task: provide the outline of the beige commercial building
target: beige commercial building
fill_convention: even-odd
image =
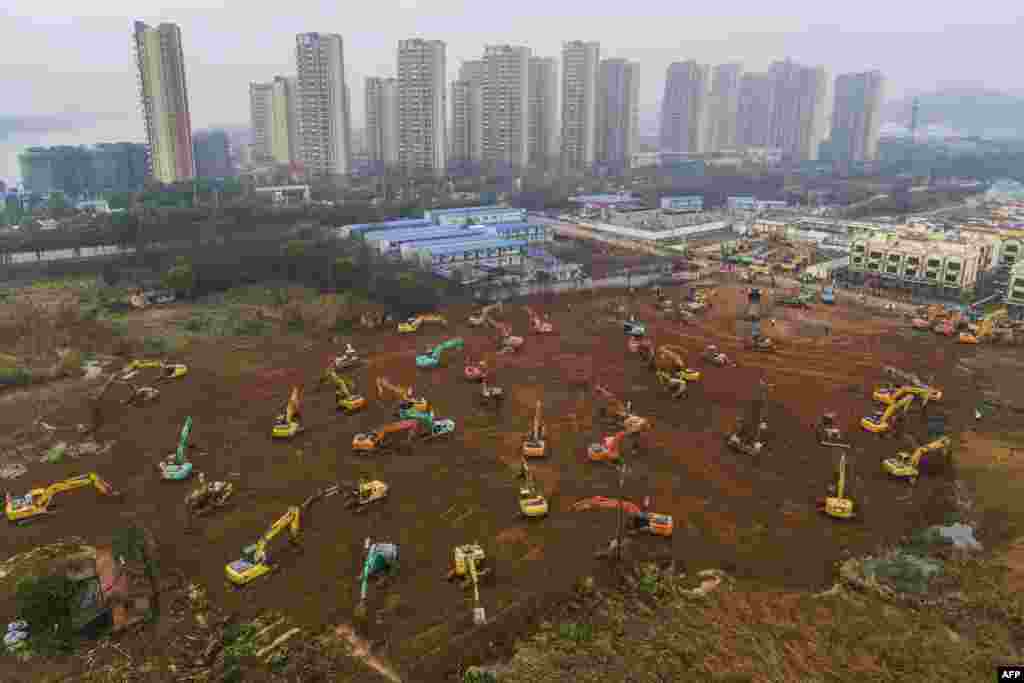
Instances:
[[[904,287],[941,296],[957,296],[963,292],[973,292],[980,273],[984,270],[986,255],[982,245],[965,241],[955,241],[912,238],[892,234],[855,238],[851,241],[850,272],[857,278],[876,277],[900,283]]]
[[[1024,311],[1024,261],[1018,261],[1011,269],[1010,279],[1006,297],[1006,302],[1011,308],[1014,318],[1020,320]]]
[[[399,146],[398,161],[400,167],[408,173],[431,173],[438,175],[446,173],[448,148],[447,141],[446,45],[443,41],[416,39],[399,40],[397,54]]]
[[[561,104],[562,114],[561,137],[561,164],[564,172],[577,173],[590,173],[597,155],[598,75],[600,59],[600,44],[596,42],[572,41],[563,44],[562,55],[562,87]]]
[[[162,183],[172,183],[193,178],[195,174],[190,114],[180,29],[176,24],[164,23],[154,27],[138,21],[134,25],[134,39],[141,107],[146,128],[148,148],[148,171],[152,178]]]

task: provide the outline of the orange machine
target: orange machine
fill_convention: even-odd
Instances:
[[[360,433],[355,435],[352,442],[353,451],[359,454],[377,452],[398,445],[404,435],[406,443],[410,443],[418,430],[418,421],[410,419],[386,424],[368,433]]]
[[[544,334],[551,334],[554,330],[553,326],[550,322],[543,319],[534,312],[529,306],[525,307],[530,319],[531,328],[535,333]]]
[[[601,442],[591,444],[588,448],[588,457],[591,461],[617,463],[621,458],[621,445],[628,432],[624,431],[620,431],[614,435],[604,437]]]
[[[597,496],[579,501],[573,505],[572,511],[581,511],[595,509],[621,509],[630,518],[630,533],[644,533],[666,537],[671,537],[674,530],[674,521],[671,516],[646,511],[646,503],[643,509],[630,501]]]
[[[412,387],[408,387],[392,384],[385,376],[379,376],[376,381],[378,394],[378,398],[383,398],[386,393],[390,393],[392,397],[399,400],[399,412],[414,409],[423,412],[430,410],[429,402],[424,397],[415,397]]]
[[[536,404],[536,411],[532,430],[524,441],[522,450],[524,457],[531,458],[544,457],[546,454],[546,428],[541,419],[542,402],[538,400]]]
[[[603,413],[607,417],[622,425],[629,432],[641,431],[649,427],[648,419],[632,414],[630,403],[624,403],[617,398],[605,387],[601,385],[595,385],[595,391],[605,402]]]

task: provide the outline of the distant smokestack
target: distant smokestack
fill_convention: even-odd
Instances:
[[[912,142],[917,142],[917,131],[919,123],[919,113],[920,105],[919,98],[915,97],[912,104],[910,128],[910,134]]]

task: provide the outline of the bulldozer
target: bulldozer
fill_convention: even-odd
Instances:
[[[366,407],[367,401],[365,397],[355,392],[355,385],[354,381],[338,374],[333,367],[328,369],[325,375],[327,380],[334,384],[336,401],[337,408],[349,414],[354,413]]]
[[[415,360],[417,368],[435,368],[440,366],[444,352],[450,349],[462,349],[464,345],[463,338],[453,338],[439,344],[431,348],[426,350],[424,354],[417,355]]]
[[[294,386],[291,393],[284,413],[278,415],[275,419],[272,430],[272,438],[283,439],[293,438],[304,429],[301,423],[301,413],[302,391],[301,386]]]
[[[417,432],[418,422],[413,419],[405,419],[399,421],[386,424],[368,433],[358,433],[353,438],[352,445],[353,451],[357,454],[363,454],[377,452],[403,444],[409,445]]]
[[[404,419],[407,411],[414,410],[425,412],[430,410],[429,402],[424,397],[414,397],[412,387],[407,387],[393,384],[385,377],[382,376],[377,378],[376,382],[378,398],[383,398],[386,392],[390,393],[393,397],[399,399],[400,402],[396,411],[396,415]]]
[[[221,481],[206,481],[204,473],[200,472],[198,476],[199,486],[190,493],[185,500],[186,510],[190,515],[203,516],[221,507],[225,506],[234,493],[233,483]]]
[[[913,396],[906,396],[901,399],[891,404],[883,411],[877,411],[869,416],[865,416],[861,421],[861,425],[864,429],[873,433],[887,433],[891,432],[897,421],[903,418],[913,402]]]
[[[842,432],[838,426],[836,413],[830,411],[823,414],[816,428],[816,433],[819,444],[823,446],[842,448],[850,448],[850,444],[845,439]]]
[[[546,428],[541,419],[542,402],[538,400],[536,404],[536,410],[534,418],[532,430],[524,441],[522,448],[522,453],[525,458],[537,458],[546,456]]]
[[[397,544],[386,542],[371,542],[371,538],[366,538],[364,542],[365,558],[360,576],[360,596],[356,606],[355,613],[358,618],[364,618],[366,614],[366,602],[369,582],[372,577],[397,571],[399,559],[399,548]]]
[[[623,426],[626,431],[633,432],[641,431],[651,426],[647,419],[633,414],[631,410],[631,403],[624,403],[617,398],[603,385],[595,385],[595,391],[605,402],[601,409],[605,418],[609,419],[615,424]]]
[[[51,505],[54,496],[58,493],[92,485],[102,495],[120,499],[121,494],[97,474],[92,472],[56,482],[44,488],[33,489],[23,496],[17,497],[5,493],[5,511],[8,521],[21,524],[43,515],[52,514]]]
[[[179,443],[176,452],[158,463],[158,467],[162,480],[183,480],[191,476],[193,469],[193,464],[186,459],[186,452],[189,446],[189,441],[192,425],[192,419],[190,415],[185,421],[180,433]]]
[[[533,309],[528,306],[525,308],[530,320],[530,325],[533,332],[540,334],[550,334],[554,332],[553,324],[537,315]]]
[[[883,470],[891,476],[907,479],[911,484],[915,484],[920,474],[920,464],[923,457],[937,452],[945,454],[951,445],[951,440],[946,435],[919,447],[911,453],[899,452],[895,458],[887,458],[882,462]]]
[[[385,499],[389,494],[389,487],[385,482],[378,480],[372,480],[360,479],[355,488],[347,493],[343,504],[346,509],[355,509],[357,512],[363,510],[368,505],[376,501]]]
[[[422,314],[410,318],[398,324],[398,332],[403,334],[414,333],[418,331],[423,323],[429,322],[432,323],[438,323],[443,326],[447,326],[447,321],[445,317],[437,314]]]
[[[819,510],[836,519],[852,519],[855,515],[855,502],[846,495],[846,456],[844,452],[840,457],[836,483],[833,496],[828,496],[818,501],[817,506]]]

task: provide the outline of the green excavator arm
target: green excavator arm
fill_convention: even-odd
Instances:
[[[185,455],[189,439],[192,426],[192,417],[188,416],[185,421],[181,430],[179,442],[176,453],[176,464],[181,465],[186,461]]]

